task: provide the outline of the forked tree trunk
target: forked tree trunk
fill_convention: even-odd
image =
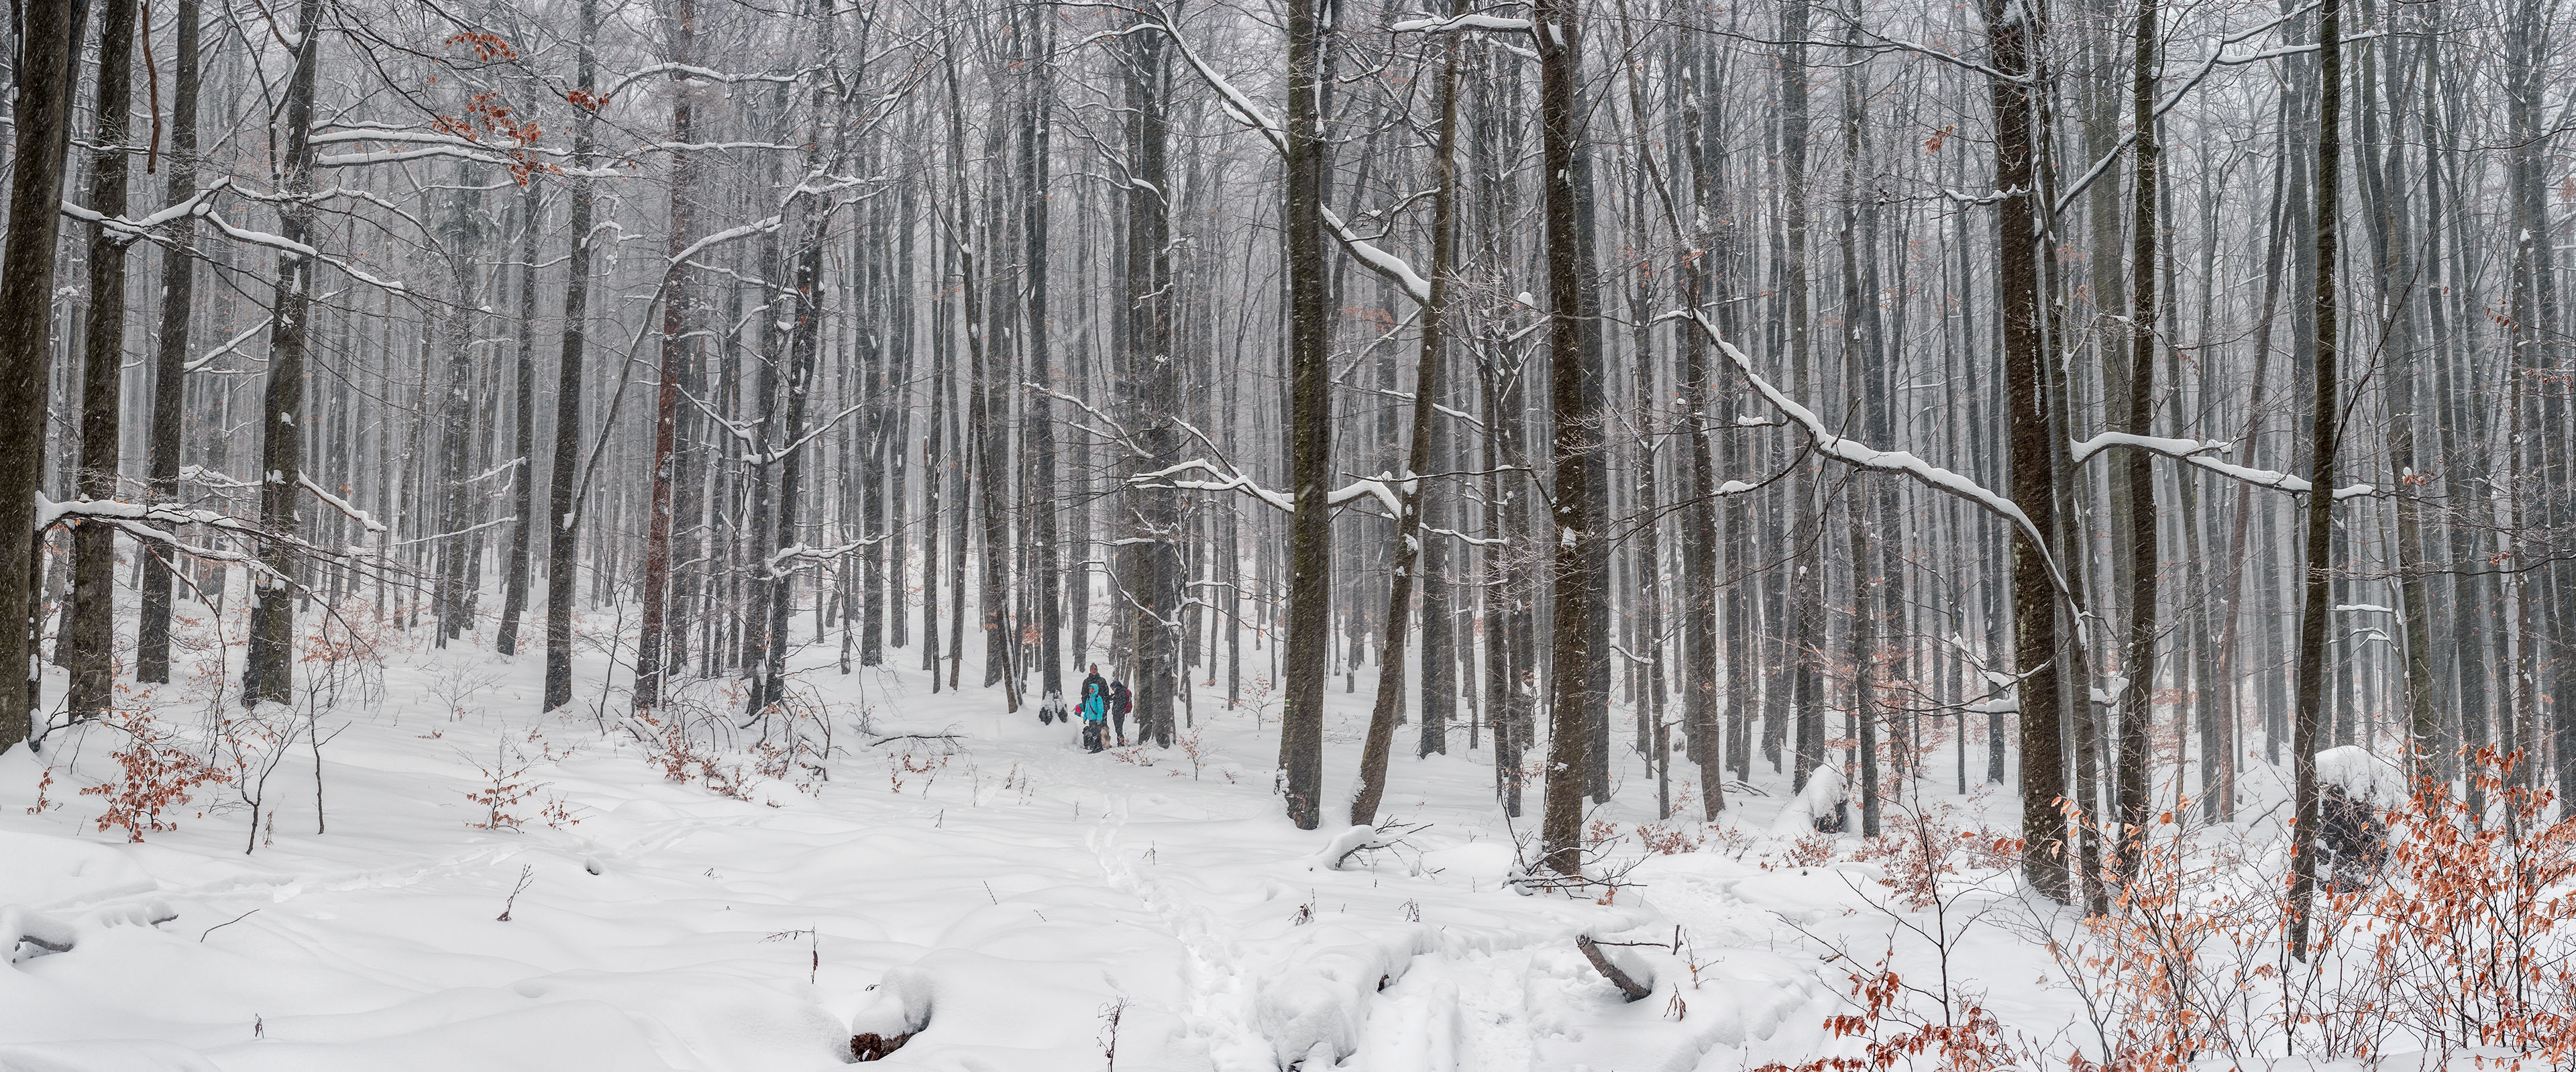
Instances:
[[[1423,542],[1436,537],[1423,528],[1424,479],[1441,432],[1435,398],[1441,386],[1449,283],[1455,244],[1457,94],[1458,68],[1454,35],[1446,48],[1439,91],[1440,122],[1437,129],[1434,168],[1437,175],[1433,229],[1434,254],[1428,294],[1421,311],[1421,342],[1413,397],[1412,425],[1405,470],[1400,476],[1398,516],[1393,531],[1391,584],[1385,612],[1379,678],[1350,816],[1352,825],[1375,825],[1396,725],[1403,717],[1408,619]],[[1435,729],[1426,722],[1424,754]],[[1456,0],[1454,12],[1464,14],[1464,0]]]

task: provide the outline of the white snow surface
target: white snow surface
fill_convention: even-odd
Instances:
[[[113,776],[120,731],[56,729],[39,757],[22,744],[0,758],[0,925],[70,950],[13,942],[18,962],[0,969],[0,1069],[796,1070],[844,1064],[853,1032],[916,1033],[881,1068],[1044,1072],[1102,1068],[1114,1009],[1118,1069],[1683,1069],[1732,1069],[1815,1053],[1844,983],[1776,912],[1822,927],[1814,876],[1784,894],[1756,860],[1714,851],[1648,855],[1627,832],[1653,819],[1651,783],[1636,781],[1591,816],[1620,830],[1613,859],[1641,860],[1615,898],[1520,892],[1511,886],[1543,795],[1532,785],[1523,820],[1499,814],[1488,748],[1394,761],[1383,819],[1430,826],[1329,869],[1316,857],[1358,835],[1335,813],[1315,832],[1286,823],[1271,788],[1276,699],[1229,709],[1203,685],[1182,747],[1080,752],[1072,728],[1002,711],[999,690],[932,691],[914,668],[836,673],[834,642],[796,654],[796,689],[831,712],[835,747],[828,780],[748,777],[737,799],[665,778],[619,721],[626,694],[599,690],[605,659],[584,649],[574,705],[539,714],[543,649],[501,658],[482,633],[436,651],[421,642],[389,641],[381,683],[322,715],[321,801],[328,832],[316,833],[315,774],[308,747],[291,748],[267,788],[275,817],[248,854],[249,815],[228,786],[202,788],[141,844],[97,827],[102,798],[78,792]],[[179,683],[133,694],[189,740],[238,701],[182,662]],[[1370,696],[1330,692],[1325,800],[1347,800]],[[1621,964],[1658,980],[1651,999],[1627,1003],[1574,946],[1583,934],[1662,945],[1617,948]],[[532,793],[517,829],[483,829],[492,770],[522,766]],[[681,696],[737,723],[734,685],[691,680]],[[1778,799],[1737,793],[1734,825],[1767,829]],[[211,615],[192,602],[181,613],[182,640],[206,640]],[[551,799],[576,823],[528,817]]]
[[[1544,792],[1508,820],[1495,804],[1491,737],[1415,760],[1413,726],[1390,767],[1381,834],[1328,807],[1321,829],[1297,830],[1284,819],[1273,781],[1277,694],[1262,679],[1268,652],[1246,646],[1246,703],[1198,684],[1178,747],[1076,747],[1076,727],[1009,712],[969,657],[964,689],[935,692],[914,648],[888,649],[889,665],[836,672],[837,637],[796,651],[792,689],[833,735],[828,771],[753,772],[755,732],[710,755],[746,771],[732,796],[666,778],[625,718],[624,672],[605,690],[609,611],[579,623],[578,691],[566,709],[537,712],[543,651],[491,651],[492,623],[443,650],[385,632],[382,671],[322,713],[319,833],[307,744],[285,749],[257,831],[232,788],[204,787],[137,844],[97,823],[103,799],[81,791],[114,776],[128,738],[113,728],[56,729],[41,754],[0,753],[0,1070],[793,1070],[840,1067],[856,1032],[911,1038],[878,1066],[943,1071],[1729,1072],[1860,1049],[1821,1026],[1848,1009],[1849,966],[1824,944],[1878,951],[1911,980],[1935,971],[1931,953],[1866,904],[1881,872],[1849,836],[1821,857],[1809,820],[1846,793],[1831,765],[1798,796],[1760,762],[1714,825],[1655,820],[1653,782],[1622,742],[1612,802],[1587,809],[1605,871],[1626,868],[1617,891],[1544,892],[1516,882]],[[2004,928],[1977,928],[1954,950],[1989,1006],[2015,1029],[2063,1037],[2081,1014],[2050,965]],[[162,727],[200,741],[214,716],[236,717],[240,646],[201,604],[182,604],[179,683],[129,693]],[[1323,800],[1348,801],[1372,694],[1327,689]],[[736,683],[685,679],[667,712],[700,711],[704,726],[739,726]],[[2008,799],[1924,793],[1941,823],[2014,828]],[[1591,937],[1653,993],[1630,1003],[1589,964],[1574,939]],[[487,828],[492,806],[469,797],[522,767],[519,823]],[[1676,811],[1696,815],[1695,768],[1676,755]],[[1647,849],[1648,833],[1697,843],[1670,856]],[[244,597],[219,621],[238,638]]]

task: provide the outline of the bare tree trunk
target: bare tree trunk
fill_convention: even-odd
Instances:
[[[649,512],[647,517],[641,620],[632,704],[639,713],[660,706],[665,674],[665,634],[671,583],[678,404],[681,380],[688,367],[689,288],[683,259],[691,226],[691,153],[673,152],[666,275],[657,382]],[[676,0],[673,18],[672,62],[684,64],[694,61],[695,0]],[[672,142],[685,145],[693,140],[693,89],[685,74],[673,77]]]
[[[543,703],[546,710],[560,709],[572,700],[572,604],[579,571],[576,522],[582,502],[575,484],[580,445],[582,384],[592,258],[593,194],[589,179],[577,173],[570,178],[569,252],[557,386],[552,473],[549,485],[546,643],[547,647]],[[580,33],[574,92],[581,113],[575,122],[571,163],[576,172],[587,171],[593,160],[597,101],[594,41],[599,23],[598,0],[580,0]]]
[[[1424,478],[1442,431],[1435,398],[1442,385],[1449,280],[1454,256],[1456,216],[1457,46],[1453,34],[1444,54],[1434,166],[1438,181],[1433,226],[1434,255],[1427,299],[1422,308],[1421,341],[1412,403],[1412,425],[1405,469],[1398,482],[1400,508],[1393,531],[1391,584],[1385,612],[1379,677],[1349,820],[1354,825],[1375,825],[1394,733],[1404,708],[1407,629],[1423,541],[1436,538],[1423,527]],[[1425,721],[1423,753],[1428,754],[1435,728]],[[1453,12],[1465,13],[1464,0],[1453,0]],[[1431,672],[1425,650],[1425,676]]]
[[[0,396],[15,399],[30,412],[43,413],[48,393],[53,297],[63,171],[82,36],[80,4],[39,3],[25,6],[20,15],[11,189],[5,247],[0,247]],[[35,660],[35,497],[42,479],[45,421],[35,419],[0,421],[0,751],[30,737],[38,694],[32,677]]]
[[[1278,769],[1288,817],[1300,828],[1313,829],[1320,819],[1322,695],[1330,652],[1332,536],[1327,484],[1331,477],[1331,411],[1329,295],[1321,222],[1326,181],[1321,109],[1322,69],[1331,27],[1319,17],[1317,0],[1287,0],[1285,255],[1288,291],[1290,408],[1290,470],[1294,509],[1291,526],[1286,656],[1281,671],[1285,688]]]
[[[291,702],[293,650],[293,554],[283,539],[295,536],[302,475],[302,413],[314,261],[306,256],[281,253],[269,334],[268,380],[264,405],[262,527],[274,537],[264,545],[265,574],[255,584],[243,685],[244,705]],[[296,63],[283,101],[286,141],[284,192],[291,198],[282,212],[281,236],[290,243],[307,244],[312,232],[311,179],[313,155],[310,140],[313,95],[318,72],[321,0],[303,0],[299,7]]]
[[[163,254],[159,342],[155,353],[150,431],[149,488],[154,498],[166,501],[177,496],[182,450],[182,417],[191,320],[194,312],[195,220],[191,218],[174,223],[174,245]],[[197,172],[200,0],[179,0],[175,33],[175,78],[165,206],[182,203],[195,194]],[[153,548],[142,551],[141,607],[137,630],[137,682],[166,684],[170,679],[170,630],[175,576],[167,559]]]
[[[1032,22],[1045,24],[1020,135],[1023,240],[1026,250],[1025,334],[1031,382],[1051,389],[1053,377],[1048,318],[1051,106],[1053,102],[1053,61],[1056,22],[1050,9],[1041,9]],[[1033,465],[1033,532],[1041,647],[1039,689],[1044,708],[1062,712],[1065,619],[1058,515],[1062,504],[1051,398],[1042,391],[1026,393],[1025,437]]]
[[[89,247],[89,302],[82,391],[79,469],[75,488],[83,499],[112,500],[118,493],[128,240],[101,225],[93,230]],[[69,713],[74,720],[94,718],[110,710],[114,699],[114,579],[116,529],[103,523],[77,524],[72,533],[72,595],[57,644],[67,649]],[[90,209],[110,218],[128,214],[128,142],[136,0],[103,0],[97,90],[92,107],[96,118]]]
[[[2007,0],[1984,0],[1982,11],[1991,63],[2002,76],[1988,81],[1995,132],[1996,186],[2015,194],[1999,202],[2000,244],[1997,252],[2012,496],[2042,535],[2055,529],[2055,484],[2050,415],[2043,388],[2042,321],[2035,172],[2037,131],[2031,79],[2045,28],[2032,19],[2032,7]],[[2057,608],[2047,549],[2025,533],[2013,537],[2012,615],[2019,718],[2024,873],[2043,895],[2063,901],[2070,893],[2064,856],[2068,832],[2057,802],[2066,795],[2060,727]]]
[[[1541,64],[1541,107],[1550,329],[1550,392],[1554,410],[1552,511],[1553,576],[1549,770],[1542,830],[1544,865],[1565,876],[1582,874],[1582,817],[1594,727],[1589,716],[1596,697],[1595,633],[1604,622],[1605,582],[1591,542],[1610,540],[1592,483],[1605,431],[1602,410],[1586,381],[1601,375],[1597,333],[1585,330],[1599,315],[1597,291],[1587,274],[1580,246],[1583,208],[1576,182],[1582,114],[1579,97],[1582,68],[1578,14],[1569,0],[1542,0],[1534,10]]]
[[[535,349],[538,238],[542,209],[533,183],[523,190],[523,217],[514,394],[514,510],[515,516],[505,569],[505,602],[494,647],[499,654],[514,656],[517,652],[520,620],[527,603],[530,580],[531,527],[540,520],[535,514],[534,395],[536,388]]]
[[[2310,917],[2317,879],[2315,842],[2320,806],[2315,757],[2328,649],[2332,567],[2330,557],[2336,465],[2343,416],[2339,387],[2339,298],[2337,287],[2341,137],[2341,0],[2322,0],[2319,11],[2320,87],[2315,195],[2314,318],[2316,349],[2310,491],[2306,505],[2305,548],[2294,720],[2292,730],[2294,811],[2289,945],[2292,958],[2304,961],[2310,945]]]
[[[2152,457],[2140,449],[2125,452],[2130,577],[2128,634],[2123,663],[2128,685],[2120,693],[2117,787],[2119,836],[2113,839],[2114,866],[2123,877],[2134,876],[2151,802],[2147,781],[2157,652],[2156,636],[2160,549]],[[2156,113],[2159,53],[2157,0],[2138,0],[2133,81],[2134,164],[2129,343],[2126,431],[2139,436],[2151,435],[2155,400],[2155,357],[2158,344],[2159,298],[2157,289],[2159,148]]]

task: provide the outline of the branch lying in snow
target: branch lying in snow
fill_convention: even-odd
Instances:
[[[2285,473],[2227,463],[2208,456],[2231,447],[2229,442],[2216,440],[2205,441],[2105,432],[2090,439],[2075,441],[2071,446],[2071,460],[2079,464],[2115,448],[2136,449],[2175,459],[2202,469],[2251,484],[2294,494],[2306,494],[2313,491],[2313,483],[2305,478]],[[2336,488],[2333,496],[2337,501],[2374,494],[2377,489],[2372,485],[2365,483]]]
[[[1355,825],[1334,836],[1327,846],[1308,858],[1309,870],[1341,870],[1354,855],[1396,848],[1403,845],[1407,837],[1429,828],[1430,823],[1406,825],[1391,820],[1375,826]]]
[[[165,902],[153,900],[134,904],[114,905],[90,910],[76,920],[68,920],[53,914],[36,912],[13,904],[0,909],[0,953],[15,963],[18,946],[22,943],[47,953],[67,953],[76,946],[78,932],[83,924],[106,927],[127,926],[154,927],[177,919],[179,914]]]
[[[1604,955],[1595,941],[1588,935],[1579,935],[1576,940],[1577,947],[1600,973],[1623,993],[1626,1001],[1633,1002],[1644,999],[1652,993],[1651,987],[1633,978]]]
[[[1834,433],[1820,417],[1776,388],[1759,374],[1749,357],[1727,340],[1701,310],[1685,310],[1666,315],[1688,319],[1698,325],[1706,338],[1732,361],[1756,392],[1807,433],[1818,454],[1850,465],[1905,475],[1930,488],[1974,504],[2013,523],[2037,551],[2055,589],[2082,617],[2086,613],[2048,547],[2048,541],[2016,502],[1950,470],[1932,465],[1907,452],[1878,450]]]

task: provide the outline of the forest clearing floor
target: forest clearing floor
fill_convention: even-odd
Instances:
[[[830,643],[800,653],[795,678],[809,739],[830,728],[829,756],[759,749],[750,730],[712,744],[715,727],[739,724],[739,683],[691,680],[669,711],[699,710],[706,732],[679,750],[617,717],[626,695],[600,693],[604,656],[576,662],[583,690],[566,710],[539,714],[543,652],[497,657],[486,637],[395,651],[321,718],[319,795],[309,740],[278,751],[255,848],[238,785],[203,785],[139,843],[97,821],[127,737],[107,727],[54,735],[41,759],[20,746],[0,764],[0,926],[71,931],[68,953],[23,946],[0,978],[0,1068],[14,1070],[575,1069],[793,1070],[847,1062],[853,1031],[918,1032],[881,1067],[1019,1072],[1107,1069],[1675,1072],[1743,1068],[1857,1049],[1819,1026],[1849,1006],[1851,978],[1890,946],[1910,983],[1931,978],[1930,950],[1892,937],[1877,862],[1769,830],[1789,799],[1785,784],[1735,794],[1723,824],[1653,823],[1655,787],[1620,731],[1618,794],[1592,812],[1607,864],[1628,869],[1615,896],[1513,890],[1516,837],[1534,833],[1541,790],[1527,790],[1527,819],[1507,824],[1494,803],[1492,755],[1455,732],[1451,754],[1415,760],[1407,726],[1391,771],[1387,816],[1416,829],[1398,846],[1331,867],[1371,694],[1328,689],[1325,829],[1293,829],[1270,788],[1277,704],[1233,707],[1204,684],[1179,746],[1081,752],[1074,728],[1006,712],[970,657],[963,690],[933,693],[917,647],[888,651],[889,666],[839,674]],[[1951,954],[2009,1030],[2067,1040],[2080,1013],[2044,958],[2003,927],[1970,928]],[[128,699],[192,736],[229,702],[201,675]],[[1626,1002],[1574,943],[1596,938],[1654,990]],[[1927,804],[1972,826],[2010,829],[2009,804],[1978,795]]]

